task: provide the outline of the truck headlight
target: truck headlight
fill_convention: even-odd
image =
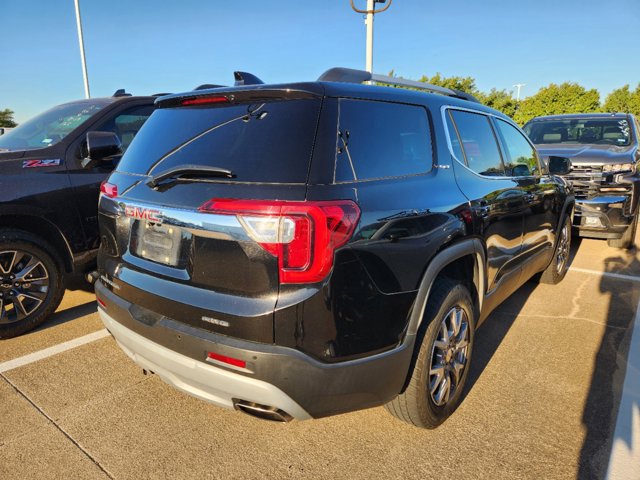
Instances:
[[[603,166],[603,173],[635,173],[636,169],[636,165],[633,163],[627,163],[623,164],[609,164]]]

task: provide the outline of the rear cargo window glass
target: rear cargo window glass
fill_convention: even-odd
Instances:
[[[182,107],[157,109],[143,126],[121,160],[117,171],[139,174],[154,174],[186,164],[212,166],[231,170],[236,177],[230,181],[249,182],[301,183],[306,182],[321,102],[317,99],[298,99],[256,104],[244,104],[225,107]]]
[[[464,155],[467,166],[476,173],[487,176],[504,176],[505,174],[498,145],[489,120],[487,116],[470,112],[455,110],[449,110],[455,124]],[[455,138],[456,132],[450,132],[451,136]]]
[[[348,182],[393,177],[424,173],[430,170],[432,165],[432,151],[430,122],[426,111],[423,107],[371,101],[341,99],[340,104],[340,112],[335,175],[335,182]]]
[[[501,135],[508,159],[506,166],[506,172],[508,176],[529,176],[539,173],[538,160],[535,150],[523,135],[513,126],[502,120],[496,119],[496,125]]]

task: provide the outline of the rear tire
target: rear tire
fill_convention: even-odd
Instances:
[[[0,339],[12,338],[31,330],[43,323],[57,308],[63,296],[64,288],[61,265],[53,247],[39,237],[24,231],[9,229],[0,229]]]
[[[566,217],[563,226],[560,231],[557,242],[555,251],[551,262],[547,268],[541,273],[540,280],[541,283],[554,285],[559,283],[565,276],[568,270],[569,262],[569,256],[571,241],[571,233],[572,225],[570,217]]]
[[[638,212],[637,210],[632,222],[627,228],[620,239],[608,239],[607,242],[609,247],[623,249],[630,249],[634,247],[635,241],[635,237],[637,229],[638,221]]]
[[[436,281],[429,296],[421,328],[423,333],[416,360],[406,391],[384,406],[388,412],[403,421],[422,428],[432,429],[440,425],[453,413],[460,403],[468,374],[474,339],[475,323],[475,314],[472,300],[467,288],[458,282],[442,277]]]

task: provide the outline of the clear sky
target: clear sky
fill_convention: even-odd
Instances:
[[[231,84],[233,70],[246,70],[269,82],[312,80],[332,66],[364,68],[365,29],[363,16],[352,11],[347,0],[152,0],[80,0],[91,92],[92,96],[109,96],[119,87],[135,94],[185,91],[203,83]],[[640,80],[640,0],[394,0],[388,11],[375,17],[374,72],[387,74],[392,69],[400,76],[416,79],[425,74],[473,76],[480,89],[512,89],[514,83],[526,83],[521,96],[529,96],[546,84],[574,81],[605,94],[625,84],[637,85]],[[54,105],[84,96],[73,0],[0,0],[0,109],[13,109],[19,123]],[[364,8],[366,0],[356,0],[356,5]]]

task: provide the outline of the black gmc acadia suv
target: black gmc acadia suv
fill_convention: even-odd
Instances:
[[[609,246],[628,249],[633,247],[638,223],[640,196],[640,176],[638,169],[640,154],[638,135],[640,131],[640,126],[632,114],[596,114],[590,113],[546,116],[534,118],[524,126],[524,130],[535,144],[544,162],[550,159],[570,159],[571,171],[565,177],[573,186],[576,199],[574,225],[580,236],[607,239]]]
[[[139,365],[179,389],[204,400],[272,420],[316,418],[385,404],[393,415],[421,427],[434,427],[444,421],[460,402],[471,359],[476,328],[500,302],[537,273],[546,282],[559,283],[567,270],[573,197],[565,181],[542,170],[533,145],[510,119],[461,92],[344,69],[331,69],[316,82],[264,85],[254,77],[243,85],[168,96],[157,101],[157,107],[105,185],[98,205],[101,234],[96,291],[101,319],[122,348]],[[445,95],[359,84],[368,80],[406,85],[437,91]]]
[[[40,325],[54,312],[61,300],[66,286],[82,286],[77,282],[85,271],[94,269],[99,240],[97,216],[97,206],[100,183],[106,179],[113,169],[116,161],[154,109],[154,96],[133,97],[120,90],[112,97],[76,101],[54,107],[0,136],[0,339],[17,336]]]

